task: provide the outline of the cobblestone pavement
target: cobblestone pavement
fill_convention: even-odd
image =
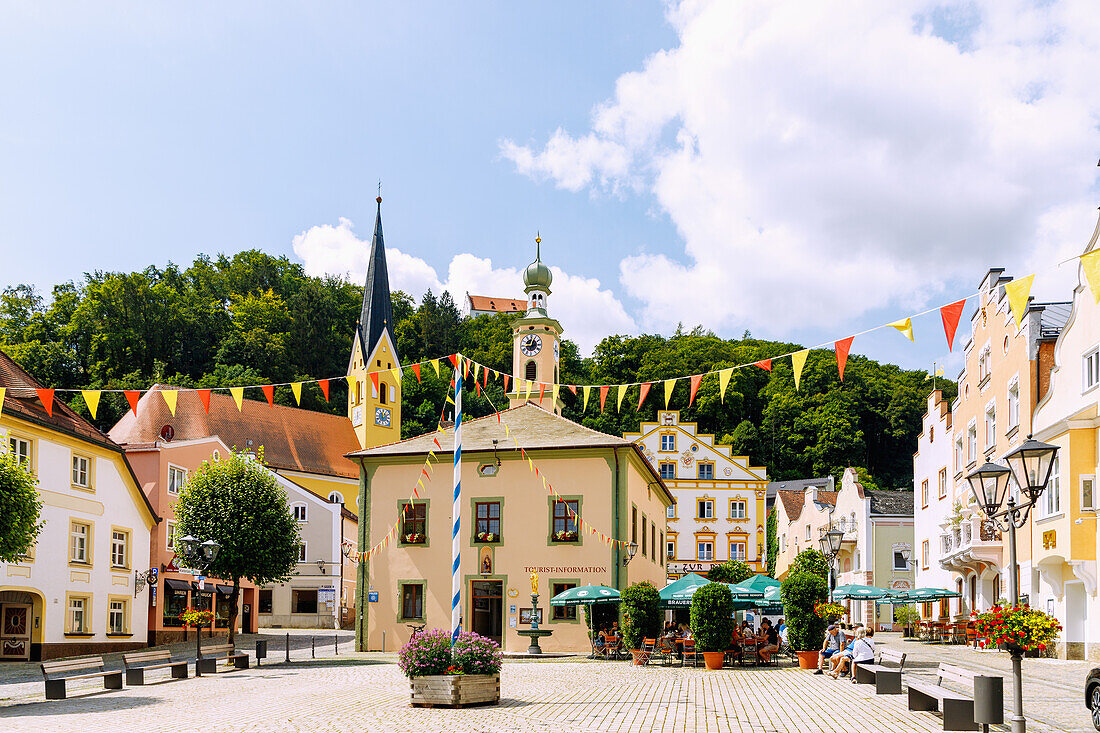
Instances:
[[[198,731],[522,731],[564,728],[575,733],[654,731],[776,733],[791,731],[898,731],[929,732],[942,730],[942,721],[936,714],[907,711],[905,696],[875,696],[869,686],[837,682],[790,667],[717,671],[658,667],[636,668],[624,662],[572,660],[506,662],[501,677],[502,702],[499,706],[452,710],[410,708],[408,682],[401,676],[392,654],[347,654],[310,661],[308,648],[293,650],[291,662],[185,680],[103,693],[95,684],[73,684],[75,696],[65,701],[44,701],[41,677],[0,683],[0,731],[113,730]],[[995,664],[996,656],[883,639],[909,652],[917,675],[928,674],[936,661],[949,655],[970,654]],[[1047,697],[1046,704],[1087,725],[1081,694],[1070,695],[1075,671]],[[1029,728],[1034,731],[1067,730],[1057,723],[1061,712],[1044,722],[1036,717],[1042,704],[1028,700]],[[1061,664],[1050,660],[1026,660],[1050,665],[1040,677],[1059,678]]]

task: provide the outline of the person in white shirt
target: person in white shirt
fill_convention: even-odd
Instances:
[[[853,663],[873,663],[875,651],[874,641],[870,637],[866,628],[861,626],[856,630],[855,639],[850,653],[842,653],[835,669],[829,674],[834,680],[842,674],[848,671]]]

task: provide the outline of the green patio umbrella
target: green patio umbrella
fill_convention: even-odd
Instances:
[[[878,600],[896,597],[895,592],[879,587],[855,584],[849,584],[836,587],[833,593],[834,600]]]
[[[756,574],[750,578],[737,584],[737,587],[762,593],[768,588],[777,587],[781,585],[780,581],[764,574]]]
[[[704,577],[695,573],[690,573],[667,585],[658,592],[661,600],[660,606],[666,608],[676,606],[690,606],[692,597],[696,589],[711,582]]]
[[[618,590],[604,586],[587,585],[571,588],[553,597],[550,601],[550,606],[562,606],[589,605],[603,603],[612,603],[619,602],[621,594]]]
[[[897,594],[897,600],[901,603],[919,603],[937,601],[943,599],[962,597],[960,593],[942,588],[919,588],[907,591],[902,591]]]

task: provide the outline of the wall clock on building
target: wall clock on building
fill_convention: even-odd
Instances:
[[[521,353],[526,356],[531,357],[535,356],[541,351],[542,343],[541,339],[538,335],[530,334],[525,336],[521,339],[520,346]]]
[[[387,408],[378,407],[375,411],[375,423],[380,426],[389,427],[391,423],[391,411]]]

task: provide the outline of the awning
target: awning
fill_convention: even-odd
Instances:
[[[219,583],[216,587],[218,594],[229,598],[232,594],[232,586],[220,585]]]
[[[191,583],[185,580],[169,578],[165,578],[165,583],[166,587],[174,590],[187,591],[191,589]]]

